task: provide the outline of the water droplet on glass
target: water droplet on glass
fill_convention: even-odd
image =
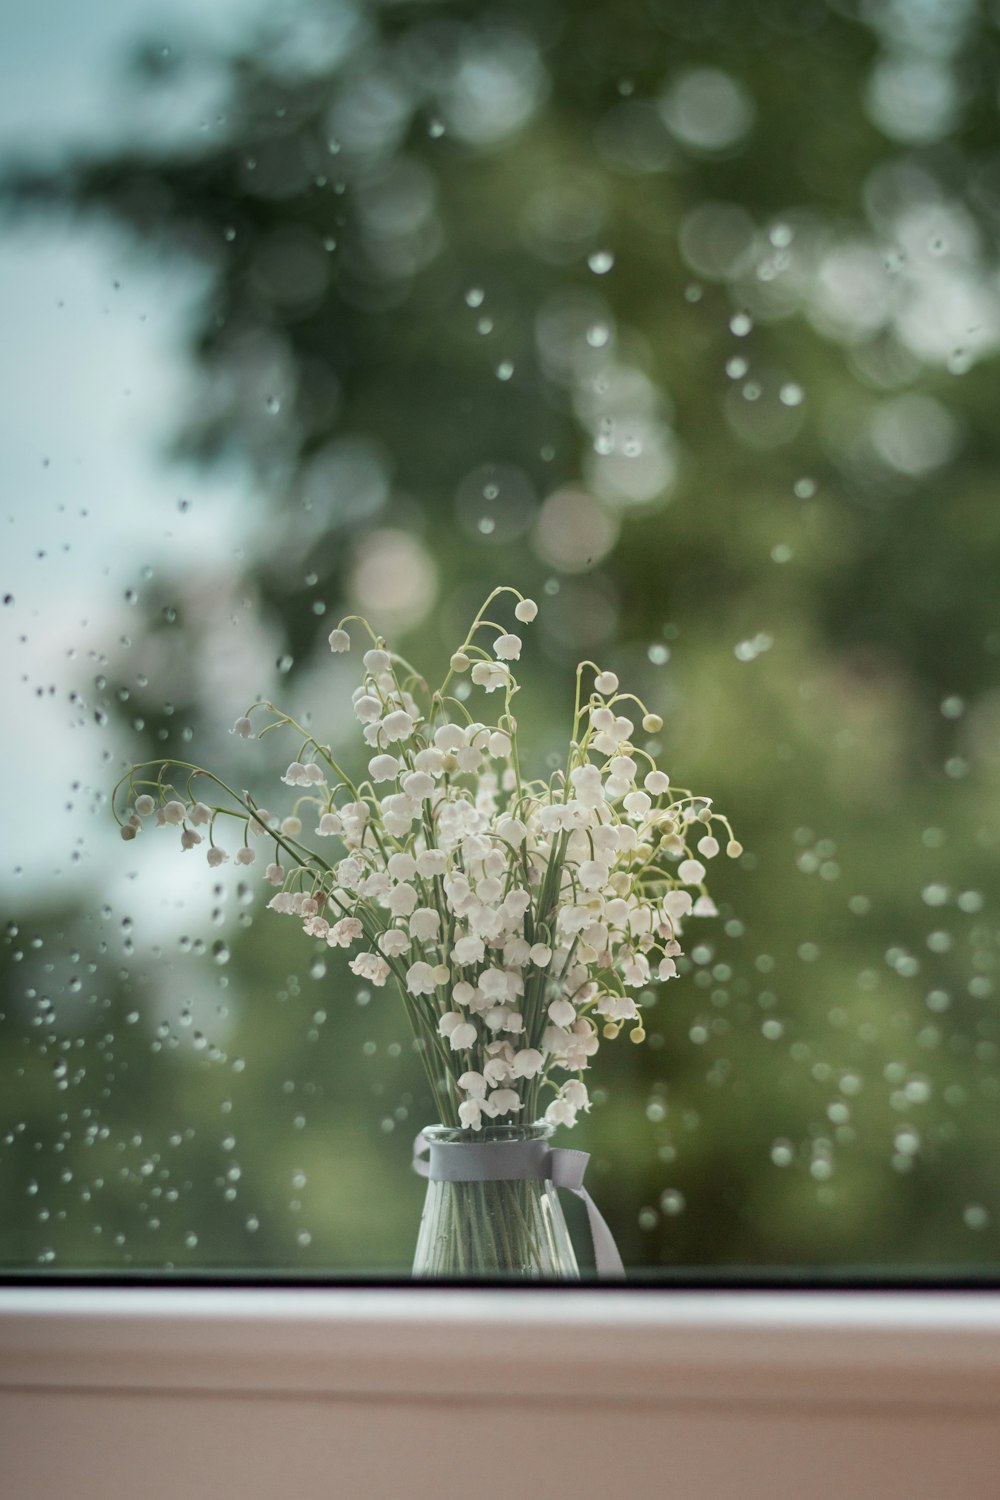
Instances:
[[[221,967],[230,961],[230,950],[226,942],[220,939],[215,942],[212,947],[212,954],[214,962]]]
[[[744,337],[749,334],[753,326],[752,320],[748,314],[744,312],[740,312],[733,315],[729,322],[730,331],[737,337]]]
[[[508,360],[503,360],[496,366],[496,374],[498,379],[505,382],[510,380],[514,372],[515,367],[512,361]]]
[[[468,290],[465,294],[465,302],[469,307],[474,309],[480,307],[484,300],[485,294],[482,288],[474,287]]]
[[[804,399],[804,392],[801,386],[793,382],[789,382],[782,386],[779,393],[781,403],[789,407],[795,407],[801,405]]]

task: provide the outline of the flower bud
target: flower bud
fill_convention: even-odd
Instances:
[[[732,840],[728,842],[726,849],[727,856],[734,859],[739,858],[743,852],[743,847],[737,840]]]
[[[470,665],[470,658],[462,651],[458,651],[451,656],[450,665],[453,672],[460,673],[467,671]]]
[[[134,840],[137,834],[136,826],[126,823],[121,826],[120,831],[121,838],[125,841],[129,841]]]
[[[608,1022],[603,1029],[603,1035],[605,1039],[612,1040],[618,1037],[621,1029],[619,1025],[613,1022]]]
[[[516,605],[514,610],[515,618],[520,622],[525,623],[529,623],[536,618],[538,611],[538,607],[535,601],[529,598],[525,598]]]
[[[636,1044],[640,1044],[646,1040],[646,1033],[640,1024],[630,1031],[629,1037],[630,1041]]]
[[[143,816],[147,816],[153,812],[154,808],[154,800],[149,794],[142,794],[136,798],[135,805],[135,810],[138,815]]]
[[[650,734],[658,733],[663,727],[663,718],[657,714],[647,713],[642,720],[642,727],[644,731]]]

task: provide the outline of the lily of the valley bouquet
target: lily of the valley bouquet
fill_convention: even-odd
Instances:
[[[262,863],[272,910],[299,923],[306,941],[351,951],[350,971],[375,988],[394,982],[418,1040],[444,1139],[472,1141],[548,1134],[590,1107],[585,1077],[601,1042],[627,1030],[633,1043],[645,1038],[637,997],[649,984],[674,978],[684,920],[716,913],[705,885],[706,866],[724,846],[732,858],[742,853],[725,818],[704,798],[674,787],[640,742],[662,729],[662,720],[591,661],[577,666],[574,710],[564,766],[544,780],[530,778],[522,766],[514,701],[521,637],[487,616],[494,602],[513,595],[515,621],[530,624],[538,606],[512,588],[497,588],[481,609],[436,691],[360,617],[350,615],[328,637],[333,652],[350,650],[349,624],[367,638],[353,707],[368,753],[367,774],[354,780],[320,739],[268,702],[255,703],[232,729],[245,738],[286,730],[296,739],[295,756],[282,777],[290,806],[277,816],[248,792],[236,792],[209,770],[172,760],[136,766],[118,783],[115,804],[124,838],[134,838],[147,821],[176,830],[183,850],[204,849],[210,865]],[[452,1184],[483,1196],[461,1211],[489,1218],[498,1207],[486,1201],[492,1180]],[[510,1235],[531,1229],[523,1200],[506,1226]],[[460,1253],[444,1266],[463,1268]]]

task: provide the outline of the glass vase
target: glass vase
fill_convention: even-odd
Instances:
[[[540,1178],[512,1180],[428,1181],[413,1267],[413,1277],[517,1279],[579,1279],[579,1270],[560,1203],[553,1182]],[[554,1129],[545,1123],[528,1126],[518,1125],[486,1127],[479,1131],[440,1126],[426,1127],[422,1133],[428,1144],[453,1145],[467,1143],[485,1145],[495,1142],[546,1142]]]

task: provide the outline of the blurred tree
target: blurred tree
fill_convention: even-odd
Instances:
[[[1000,162],[994,117],[998,26],[990,8],[676,0],[351,5],[315,0],[263,25],[238,54],[142,46],[134,64],[147,91],[209,74],[218,107],[162,144],[142,140],[50,170],[9,163],[4,198],[9,213],[72,212],[114,221],[140,249],[201,266],[206,290],[190,342],[196,381],[177,428],[179,460],[242,465],[258,505],[240,566],[218,559],[219,586],[268,622],[286,693],[312,691],[330,617],[359,604],[421,660],[442,656],[486,587],[507,578],[546,601],[539,626],[547,657],[522,715],[536,725],[540,760],[560,737],[568,660],[597,652],[665,712],[671,762],[733,815],[748,851],[743,870],[721,874],[723,922],[690,933],[688,975],[665,995],[648,1052],[600,1056],[609,1101],[588,1123],[606,1204],[634,1263],[995,1263],[1000,1209],[992,1168],[997,1071],[995,889],[997,823],[1000,528],[995,502]],[[388,1174],[381,1135],[420,1109],[416,1069],[394,1071],[364,1087],[340,1059],[399,1043],[400,1019],[338,1007],[336,1048],[285,982],[309,957],[262,923],[233,945],[241,994],[222,1059],[245,1054],[259,1090],[241,1109],[240,1184],[227,1183],[210,1059],[182,1043],[176,1014],[156,1049],[127,1019],[141,1002],[132,970],[100,991],[116,1061],[91,1103],[117,1148],[140,1117],[155,1136],[182,1135],[195,1230],[137,1203],[141,1165],[120,1180],[121,1255],[161,1262],[353,1263],[375,1219],[352,1220],[364,1152]],[[186,670],[220,628],[198,591],[175,578],[149,599],[145,637],[120,656],[107,694],[126,681],[149,755],[176,748],[178,723],[220,754],[211,679]],[[314,1158],[350,1136],[320,1233],[294,1244],[283,1158],[299,1158],[289,1104],[309,1084],[345,1096],[305,1117]],[[28,1047],[14,1115],[48,1143],[53,1106],[19,1001],[6,1007],[10,1059]],[[73,1212],[61,1226],[9,1225],[10,1259],[35,1260],[40,1236],[64,1258],[118,1258],[106,1235],[92,1251]],[[415,1192],[400,1187],[398,1223],[385,1209],[387,1261],[402,1260]],[[80,917],[28,915],[51,950]],[[87,1130],[77,1123],[61,1157],[82,1162]],[[54,1192],[61,1162],[33,1143]],[[276,988],[287,996],[262,1025],[261,1006]]]

